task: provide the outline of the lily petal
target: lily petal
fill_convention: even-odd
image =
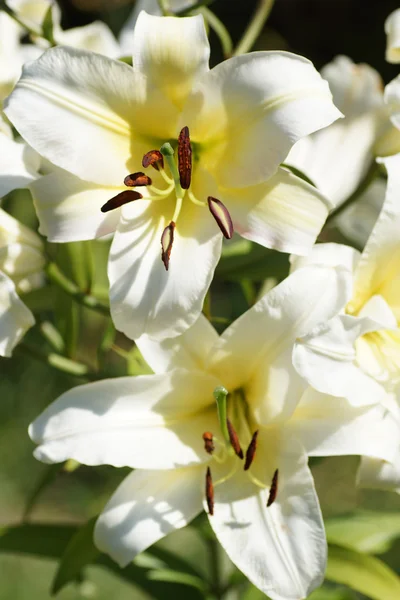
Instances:
[[[114,36],[108,26],[103,21],[95,21],[87,25],[71,28],[65,31],[60,28],[56,28],[55,37],[58,45],[64,45],[87,50],[111,57],[118,57],[121,53],[119,46]]]
[[[14,283],[4,274],[0,272],[0,356],[10,357],[13,349],[22,338],[28,329],[34,325],[35,321],[33,314],[31,312],[20,299],[16,293]]]
[[[385,32],[387,36],[386,45],[386,60],[391,63],[400,63],[400,9],[396,9],[388,16],[384,24]]]
[[[121,185],[126,174],[136,170],[144,153],[149,150],[147,137],[161,136],[162,142],[176,135],[177,111],[159,90],[153,89],[148,93],[146,79],[127,64],[90,52],[64,46],[47,50],[39,59],[24,66],[22,76],[6,103],[5,113],[26,141],[43,156],[56,165],[72,173],[83,180],[111,186]]]
[[[388,106],[391,114],[390,119],[394,126],[399,130],[400,128],[400,75],[399,75],[389,83],[386,85],[384,95],[385,102]]]
[[[205,29],[203,17],[200,15],[184,18],[152,16],[143,11],[139,14],[133,34],[133,46],[132,51],[134,69],[146,76],[149,84],[157,86],[176,107],[181,109],[193,85],[193,81],[209,70],[208,64],[210,53],[210,47]]]
[[[188,202],[184,203],[175,231],[168,272],[161,261],[161,236],[168,223],[164,215],[173,214],[174,204],[166,200],[150,203],[143,200],[123,207],[121,221],[114,238],[110,254],[109,269],[111,314],[116,327],[132,339],[136,339],[144,334],[158,340],[179,335],[196,321],[201,311],[205,295],[211,282],[214,270],[220,256],[222,235],[205,209]]]
[[[38,170],[40,166],[40,157],[34,150],[22,142],[16,142],[5,134],[0,132],[0,197],[4,196],[14,189],[23,188],[39,177]]]
[[[135,556],[171,532],[188,524],[202,509],[202,492],[200,483],[202,471],[196,467],[169,471],[156,471],[136,470],[127,476],[110,499],[97,521],[94,533],[95,544],[101,551],[107,553],[122,567],[126,566]]]
[[[307,597],[323,580],[326,557],[326,544],[322,519],[312,477],[307,464],[307,457],[303,451],[293,449],[280,457],[279,468],[279,486],[276,500],[270,507],[266,507],[268,495],[267,490],[260,490],[246,478],[245,474],[237,475],[215,487],[215,500],[214,515],[209,517],[209,522],[221,544],[230,558],[255,586],[273,600],[297,600]]]
[[[263,182],[275,173],[280,163],[284,161],[292,145],[300,138],[330,124],[342,115],[332,103],[328,84],[321,77],[309,61],[299,56],[284,52],[254,52],[224,61],[197,81],[185,105],[182,122],[191,124],[191,137],[205,145],[202,154],[202,163],[217,179],[220,185],[227,187],[245,187]]]
[[[109,379],[73,388],[64,394],[44,411],[30,426],[29,435],[39,445],[34,454],[37,459],[47,463],[60,462],[70,458],[89,465],[110,464],[117,467],[124,466],[149,469],[168,469],[206,462],[209,458],[204,449],[202,434],[209,430],[218,430],[218,424],[213,398],[213,391],[220,381],[203,373],[175,370],[166,374]]]
[[[48,237],[50,242],[68,242],[92,239],[112,233],[116,230],[120,217],[120,208],[106,213],[101,212],[101,206],[107,201],[121,191],[122,188],[102,187],[88,183],[58,168],[56,171],[42,177],[30,185],[34,203],[40,224],[39,232]]]
[[[314,187],[308,184],[285,169],[279,168],[277,172],[266,182],[251,187],[236,189],[221,189],[220,196],[228,208],[233,221],[235,231],[245,238],[270,248],[285,252],[291,252],[297,254],[306,254],[312,246],[321,230],[332,204]]]
[[[400,449],[398,448],[397,454],[392,463],[384,460],[376,459],[368,457],[363,457],[357,474],[357,483],[359,487],[392,491],[400,493]]]
[[[203,370],[210,350],[217,341],[219,337],[215,329],[202,313],[194,324],[181,335],[176,338],[167,339],[159,342],[151,339],[147,336],[142,336],[138,339],[135,342],[147,363],[155,373],[165,373],[174,368],[182,367],[188,370]]]
[[[290,257],[291,269],[291,273],[302,267],[312,265],[319,265],[329,267],[343,266],[351,272],[349,273],[353,273],[360,258],[360,252],[352,247],[341,244],[333,243],[325,243],[321,244],[316,244],[307,256],[301,257],[296,255]]]
[[[399,429],[392,417],[389,422],[386,418],[383,406],[355,407],[343,398],[336,398],[309,388],[303,396],[287,426],[290,433],[302,441],[303,446],[309,456],[361,455],[382,459],[393,460],[398,444]]]

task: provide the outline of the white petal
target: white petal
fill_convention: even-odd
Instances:
[[[385,286],[390,288],[393,279],[397,276],[400,270],[400,246],[398,242],[398,233],[400,226],[400,204],[399,200],[400,184],[400,155],[382,159],[388,173],[388,180],[386,196],[381,212],[365,248],[358,263],[355,275],[353,299],[347,309],[353,313],[357,313],[370,296],[380,294],[385,298]],[[387,298],[389,305],[392,303]]]
[[[397,455],[392,462],[367,457],[363,457],[357,474],[357,483],[360,487],[392,491],[400,493],[400,448],[398,448]]]
[[[384,96],[385,101],[389,108],[391,115],[391,120],[394,126],[398,129],[400,129],[400,74],[394,79],[387,85],[386,84]]]
[[[18,243],[25,246],[30,246],[43,253],[43,244],[39,236],[31,229],[27,227],[2,209],[0,209],[0,247],[7,245],[7,244]]]
[[[167,374],[119,378],[101,381],[74,388],[64,394],[44,411],[31,425],[29,431],[31,437],[39,446],[35,451],[35,457],[44,462],[59,462],[72,458],[89,465],[107,464],[150,469],[168,469],[205,462],[209,458],[204,449],[202,434],[206,431],[219,430],[212,392],[220,381],[203,373],[174,370]]]
[[[188,99],[181,122],[190,125],[192,139],[208,146],[203,151],[201,159],[204,166],[213,173],[221,185],[228,187],[245,187],[263,182],[273,174],[287,155],[292,145],[300,138],[330,124],[342,115],[332,103],[328,85],[320,76],[309,61],[293,54],[282,52],[255,52],[224,61],[201,78],[194,86],[193,94]]]
[[[33,326],[35,319],[31,312],[19,298],[15,290],[14,284],[7,276],[0,272],[0,356],[11,357],[12,350],[21,339],[29,328]]]
[[[212,368],[221,378],[228,389],[233,390],[249,380],[255,369],[266,370],[282,354],[291,349],[296,338],[304,335],[319,323],[328,320],[338,313],[345,304],[351,292],[348,271],[340,267],[334,269],[317,266],[309,266],[294,273],[269,292],[225,331],[213,351]]]
[[[318,265],[329,267],[343,266],[352,273],[355,269],[360,257],[360,252],[352,247],[341,244],[333,243],[318,243],[313,247],[308,255],[303,257],[295,256],[290,256],[291,272],[296,270],[305,266]]]
[[[56,165],[87,181],[114,186],[122,185],[124,178],[127,174],[138,170],[143,154],[154,147],[155,139],[160,136],[162,142],[176,135],[177,112],[161,92],[155,88],[148,92],[145,78],[126,64],[87,51],[64,47],[49,49],[37,60],[25,65],[22,76],[8,100],[5,112],[25,140],[43,156]]]
[[[219,189],[221,199],[228,209],[231,215],[235,231],[245,238],[265,246],[285,252],[292,252],[298,254],[306,254],[311,248],[322,228],[331,206],[324,196],[313,187],[284,169],[280,169],[266,182],[255,186],[237,189]]]
[[[120,48],[114,36],[108,26],[103,21],[96,21],[87,25],[73,28],[64,31],[60,29],[55,34],[56,41],[58,45],[64,45],[95,52],[110,57],[118,57],[120,54]]]
[[[164,228],[169,224],[174,208],[173,202],[162,201],[149,203],[142,201],[123,207],[121,221],[114,238],[110,254],[109,269],[111,314],[116,327],[134,340],[145,334],[158,340],[179,335],[196,321],[202,309],[204,298],[212,279],[214,270],[220,256],[222,237],[208,210],[185,201],[176,226],[168,270],[167,272],[161,259],[161,238]]]
[[[97,521],[94,533],[95,544],[101,551],[107,553],[122,567],[126,566],[133,558],[169,533],[186,525],[202,510],[202,494],[201,481],[204,471],[197,468],[187,468],[170,471],[147,471],[137,470],[128,475],[110,499]]]
[[[387,36],[386,45],[386,60],[391,63],[400,63],[400,9],[396,9],[388,16],[385,22],[385,32]]]
[[[43,270],[46,263],[43,252],[36,249],[30,246],[15,243],[0,247],[0,270],[11,278],[16,285],[19,291],[28,292],[32,287],[40,287],[37,285],[35,286],[35,275],[43,275]]]
[[[266,505],[268,495],[266,490],[262,491],[247,480],[245,474],[237,475],[215,488],[215,502],[214,515],[209,517],[209,521],[218,539],[230,558],[252,583],[273,600],[298,600],[306,597],[323,581],[326,557],[326,545],[322,519],[312,477],[308,468],[305,454],[298,450],[281,456],[279,464],[279,477],[277,499],[268,509]]]
[[[38,178],[38,171],[40,164],[40,157],[30,148],[22,142],[17,142],[11,139],[6,135],[0,132],[0,197],[4,196],[14,189],[23,188],[33,181]]]
[[[181,335],[177,337],[164,340],[159,342],[151,339],[147,336],[143,336],[135,340],[135,342],[146,361],[155,373],[163,373],[167,372],[172,368],[182,367],[188,370],[201,370],[203,369],[210,350],[217,341],[219,337],[215,329],[203,314],[202,313],[194,324]]]
[[[177,108],[181,109],[193,85],[194,80],[209,70],[208,64],[210,52],[209,44],[204,25],[204,21],[201,15],[186,18],[164,17],[152,16],[143,11],[138,17],[132,40],[133,44],[132,51],[134,68],[145,75],[150,84],[158,86]]]
[[[293,364],[299,374],[318,391],[340,397],[346,397],[354,405],[360,405],[379,402],[384,394],[382,387],[360,369],[356,361],[356,355],[355,341],[364,334],[377,329],[381,326],[368,317],[359,318],[346,315],[341,315],[319,325],[305,336],[297,338],[293,350]]]
[[[361,455],[392,460],[398,443],[399,429],[393,419],[385,420],[385,411],[382,406],[362,407],[355,407],[343,398],[336,398],[330,395],[326,395],[309,388],[303,396],[287,426],[289,431],[301,440],[308,455],[314,456]]]
[[[102,187],[88,183],[58,168],[56,171],[40,178],[30,186],[36,210],[40,224],[40,232],[53,242],[66,242],[92,239],[106,235],[115,231],[120,218],[120,209],[116,209],[106,213],[101,212],[101,206],[120,192],[123,188]]]

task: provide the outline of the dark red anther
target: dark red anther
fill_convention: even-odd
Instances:
[[[277,496],[278,488],[278,469],[276,469],[273,476],[272,480],[268,499],[267,503],[267,507],[271,506],[273,502],[274,502]]]
[[[207,467],[206,478],[205,490],[206,498],[209,514],[211,517],[214,513],[214,491],[211,473],[211,471],[209,467]]]
[[[203,432],[204,447],[206,452],[211,455],[214,452],[215,448],[213,441],[213,434],[210,432],[205,432],[204,434]]]
[[[171,220],[171,222],[164,230],[161,237],[161,243],[162,251],[161,258],[166,270],[168,271],[171,252],[173,244],[174,238],[175,222]]]
[[[254,433],[251,440],[246,452],[246,456],[244,468],[245,471],[249,469],[253,461],[255,455],[257,444],[258,430],[254,432]]]
[[[231,239],[234,231],[233,226],[232,220],[228,210],[223,203],[219,200],[213,197],[209,196],[207,200],[210,211],[217,223],[221,231],[226,239]]]
[[[152,166],[157,170],[161,167],[163,170],[164,166],[164,161],[163,156],[159,150],[151,150],[144,155],[142,161],[142,166],[145,168]]]
[[[192,163],[192,150],[190,141],[189,130],[187,126],[184,126],[181,131],[178,138],[178,168],[180,179],[180,184],[183,189],[189,189],[191,181]]]
[[[109,200],[100,208],[103,213],[113,210],[122,206],[130,202],[143,198],[141,194],[133,190],[125,190],[118,194],[114,197]]]
[[[226,422],[230,440],[230,442],[234,450],[236,455],[241,459],[243,459],[243,452],[240,445],[238,436],[230,420],[227,418]]]
[[[127,175],[124,180],[124,184],[129,187],[146,186],[153,184],[151,178],[146,175],[142,172],[137,172]]]

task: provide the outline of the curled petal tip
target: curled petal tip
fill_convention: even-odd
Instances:
[[[223,203],[219,200],[213,197],[209,196],[207,200],[210,211],[217,223],[221,231],[226,239],[231,239],[234,231],[233,226],[232,220],[228,210]]]

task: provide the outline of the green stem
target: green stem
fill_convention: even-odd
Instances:
[[[219,39],[222,47],[224,58],[229,58],[232,54],[233,49],[233,45],[231,37],[228,30],[223,23],[212,11],[207,8],[203,6],[199,11],[203,16],[205,20],[215,32]]]
[[[79,288],[77,284],[69,279],[60,269],[55,263],[51,263],[46,267],[46,272],[49,280],[55,284],[78,303],[86,307],[94,310],[106,316],[109,316],[109,307],[93,296],[85,293]]]
[[[213,598],[220,600],[224,595],[224,591],[221,579],[221,565],[219,548],[219,544],[215,536],[211,536],[207,539],[209,550],[210,566],[211,586]]]
[[[262,30],[265,23],[272,9],[275,0],[260,0],[258,5],[241,39],[237,45],[233,53],[233,56],[241,55],[250,51]]]
[[[18,24],[28,32],[31,37],[43,37],[42,32],[31,27],[19,19],[19,18],[9,6],[2,0],[0,0],[0,9],[5,12]]]
[[[17,347],[18,350],[29,356],[42,362],[59,371],[72,375],[80,377],[86,377],[89,379],[96,379],[98,378],[96,374],[90,371],[88,366],[52,352],[48,353],[25,342],[21,342]]]
[[[204,7],[206,7],[212,4],[215,0],[200,0],[200,1],[188,7],[175,12],[174,14],[177,16],[182,17],[187,15],[195,11]]]
[[[214,397],[216,401],[217,405],[218,415],[221,431],[225,440],[228,445],[230,442],[229,434],[227,426],[227,420],[226,399],[229,392],[222,386],[217,386],[214,391]]]
[[[380,171],[380,166],[374,161],[371,166],[366,175],[358,187],[348,199],[340,205],[332,210],[333,211],[329,214],[325,223],[325,228],[329,223],[330,225],[333,219],[334,219],[344,212],[348,207],[352,205],[357,201],[361,194],[365,192],[365,191],[376,177],[377,177]]]

